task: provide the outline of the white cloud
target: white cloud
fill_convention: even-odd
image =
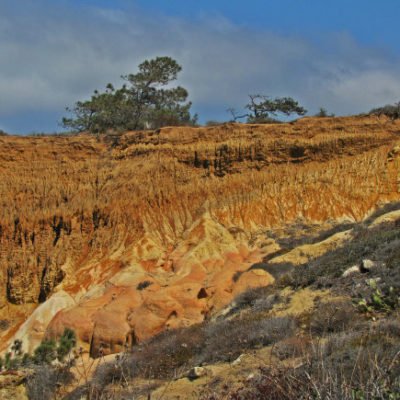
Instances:
[[[299,99],[309,108],[316,109],[321,105],[336,113],[349,113],[365,111],[376,105],[396,101],[400,92],[400,61],[392,55],[359,45],[348,34],[337,34],[320,41],[318,45],[303,38],[278,35],[272,32],[252,31],[233,24],[222,17],[205,18],[190,22],[168,17],[147,15],[135,9],[125,10],[109,10],[98,8],[85,8],[75,9],[69,6],[56,6],[51,1],[39,1],[34,5],[30,3],[23,12],[0,5],[0,117],[24,117],[24,113],[38,112],[59,113],[68,105],[72,105],[76,100],[88,97],[95,88],[102,89],[107,82],[119,83],[119,75],[134,72],[138,63],[147,58],[159,55],[172,55],[185,67],[180,82],[188,88],[195,107],[199,110],[214,109],[214,115],[223,114],[227,107],[244,105],[248,93],[263,93],[273,95],[290,95]]]
[[[400,90],[400,80],[398,75],[393,71],[372,70],[370,71],[361,71],[357,74],[350,74],[344,77],[334,85],[329,86],[334,98],[342,102],[342,107],[350,109],[359,104],[365,104],[369,106],[386,104],[387,103],[392,103],[399,100]]]

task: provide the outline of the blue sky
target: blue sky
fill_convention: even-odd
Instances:
[[[61,130],[57,123],[65,113],[65,107],[90,96],[94,89],[101,89],[109,82],[119,85],[119,75],[133,72],[142,60],[159,55],[169,55],[177,59],[184,69],[178,82],[189,89],[194,111],[198,112],[202,122],[210,119],[225,120],[229,118],[226,109],[231,106],[239,109],[246,103],[248,93],[261,93],[273,96],[294,96],[313,113],[322,105],[335,114],[349,114],[365,111],[375,106],[400,100],[400,32],[398,26],[400,0],[342,0],[282,0],[278,1],[256,0],[241,1],[235,0],[100,0],[0,0],[0,128],[9,132],[25,134],[32,132]]]
[[[303,0],[281,0],[277,1],[259,0],[248,1],[238,0],[197,0],[167,1],[163,0],[151,1],[142,0],[135,3],[144,9],[155,8],[161,13],[194,19],[207,14],[223,15],[235,23],[252,28],[271,30],[285,34],[303,34],[312,37],[324,32],[346,31],[351,32],[358,39],[366,43],[387,44],[400,47],[399,38],[398,19],[400,15],[400,2],[396,0],[383,0],[379,3],[375,0]],[[116,2],[104,2],[105,6]]]

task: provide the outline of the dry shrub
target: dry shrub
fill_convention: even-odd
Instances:
[[[140,377],[148,379],[171,379],[177,377],[184,371],[192,366],[194,358],[201,352],[205,341],[204,333],[202,325],[195,325],[188,328],[171,331],[166,331],[148,341],[137,346],[129,353],[124,354],[123,357],[118,357],[115,362],[103,364],[96,370],[93,381],[94,386],[102,388],[110,384],[118,383],[122,383],[135,377]]]
[[[41,365],[36,367],[31,375],[27,377],[26,388],[29,400],[51,400],[56,398],[57,389],[72,382],[74,378],[68,367],[55,367],[47,365]]]
[[[202,325],[197,325],[175,331],[167,331],[163,333],[149,342],[142,345],[137,350],[133,352],[133,356],[125,362],[125,366],[134,371],[136,369],[138,374],[146,378],[155,378],[159,379],[166,378],[174,378],[179,375],[186,369],[192,366],[191,362],[196,355],[201,352],[204,345],[204,333]]]
[[[223,396],[216,394],[208,395],[201,398],[203,400],[217,400],[221,399],[238,400],[254,400],[263,399],[286,400],[300,399],[299,395],[309,390],[309,386],[302,376],[294,371],[290,371],[285,368],[261,368],[258,373],[253,378],[246,380],[240,388],[229,393]]]
[[[380,320],[376,328],[377,331],[382,335],[386,335],[395,339],[400,339],[400,316],[398,315],[399,316],[394,316],[386,319]]]
[[[354,393],[361,393],[365,397],[354,397],[364,399],[378,399],[395,398],[389,396],[400,389],[400,376],[399,349],[398,340],[395,340],[382,330],[378,323],[378,326],[369,325],[368,330],[347,332],[332,336],[325,344],[315,348],[315,352],[310,360],[308,371],[321,388],[323,381],[330,377],[334,385],[330,388],[330,392],[337,392],[337,399],[341,394],[343,399],[350,399]]]
[[[206,344],[200,356],[200,362],[212,363],[219,361],[232,361],[248,349],[269,345],[293,334],[296,326],[295,319],[288,317],[280,317],[268,318],[262,317],[258,319],[253,315],[252,318],[245,318],[220,322],[209,325],[206,329]]]
[[[353,304],[349,301],[336,301],[334,302],[324,302],[319,304],[317,308],[313,313],[310,320],[310,334],[319,336],[341,331],[345,330],[359,319],[359,317],[354,308]]]
[[[6,319],[1,319],[0,322],[0,331],[3,331],[8,329],[10,325],[10,321]]]
[[[379,333],[380,331],[372,328],[371,332],[351,332],[338,334],[331,337],[326,344],[317,342],[313,343],[302,364],[295,368],[280,366],[262,367],[255,376],[243,382],[240,388],[223,395],[215,394],[203,397],[204,400],[228,399],[233,400],[254,400],[263,399],[290,400],[294,399],[303,400],[370,400],[399,399],[400,387],[400,355],[398,342],[387,336]]]
[[[281,360],[292,358],[296,358],[302,356],[306,356],[310,351],[311,346],[311,342],[310,338],[306,337],[293,337],[286,339],[275,344],[272,349],[272,354],[277,357]]]
[[[312,267],[308,264],[304,265],[301,265],[295,268],[292,273],[282,276],[278,283],[281,287],[285,285],[293,288],[294,289],[298,289],[306,287],[311,285],[315,283],[320,276],[317,269]]]
[[[231,315],[240,311],[244,309],[248,309],[250,308],[254,311],[267,311],[271,309],[280,299],[279,295],[276,290],[273,286],[268,286],[266,287],[250,288],[237,296],[232,302],[232,309],[228,315]]]
[[[167,331],[161,334],[147,342],[137,346],[131,352],[126,354],[121,358],[117,358],[115,362],[103,364],[96,370],[93,381],[93,385],[100,390],[110,384],[120,384],[126,382],[135,377],[141,377],[147,379],[173,379],[180,376],[193,366],[221,361],[232,361],[248,349],[269,345],[292,335],[296,326],[295,319],[287,317],[266,318],[238,319],[212,322],[207,325],[197,325],[184,329],[173,331]]]
[[[281,297],[276,293],[272,294],[271,294],[264,298],[260,298],[255,300],[252,306],[252,310],[257,313],[257,312],[261,312],[270,311],[274,306],[276,304],[281,300]]]

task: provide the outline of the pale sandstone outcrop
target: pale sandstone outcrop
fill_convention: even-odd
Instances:
[[[348,230],[346,231],[337,233],[322,241],[314,244],[310,244],[302,245],[297,247],[291,251],[283,255],[274,258],[269,262],[274,263],[283,263],[288,262],[297,265],[306,263],[310,260],[318,257],[329,251],[333,250],[341,246],[345,243],[352,238],[352,230]]]
[[[369,228],[372,228],[384,223],[396,221],[400,219],[400,210],[394,210],[396,211],[389,212],[375,219],[369,226]]]
[[[55,293],[44,303],[39,306],[35,310],[22,325],[10,341],[11,344],[15,340],[22,340],[22,352],[32,353],[35,348],[39,345],[44,336],[48,325],[55,315],[62,310],[75,306],[75,302],[69,294],[63,291],[60,291]]]

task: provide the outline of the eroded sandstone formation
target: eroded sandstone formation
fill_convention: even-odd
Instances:
[[[0,333],[4,349],[14,337],[22,338],[26,350],[32,351],[44,336],[58,336],[66,326],[75,330],[82,346],[94,356],[120,351],[161,331],[200,322],[224,306],[249,286],[269,285],[275,278],[263,270],[249,267],[279,250],[279,246],[269,237],[267,232],[295,222],[360,221],[379,204],[399,199],[399,166],[398,135],[400,123],[374,117],[350,117],[346,118],[306,118],[290,124],[262,125],[229,124],[210,128],[165,128],[157,131],[133,132],[96,139],[88,135],[43,137],[0,137],[0,320],[7,321]]]

